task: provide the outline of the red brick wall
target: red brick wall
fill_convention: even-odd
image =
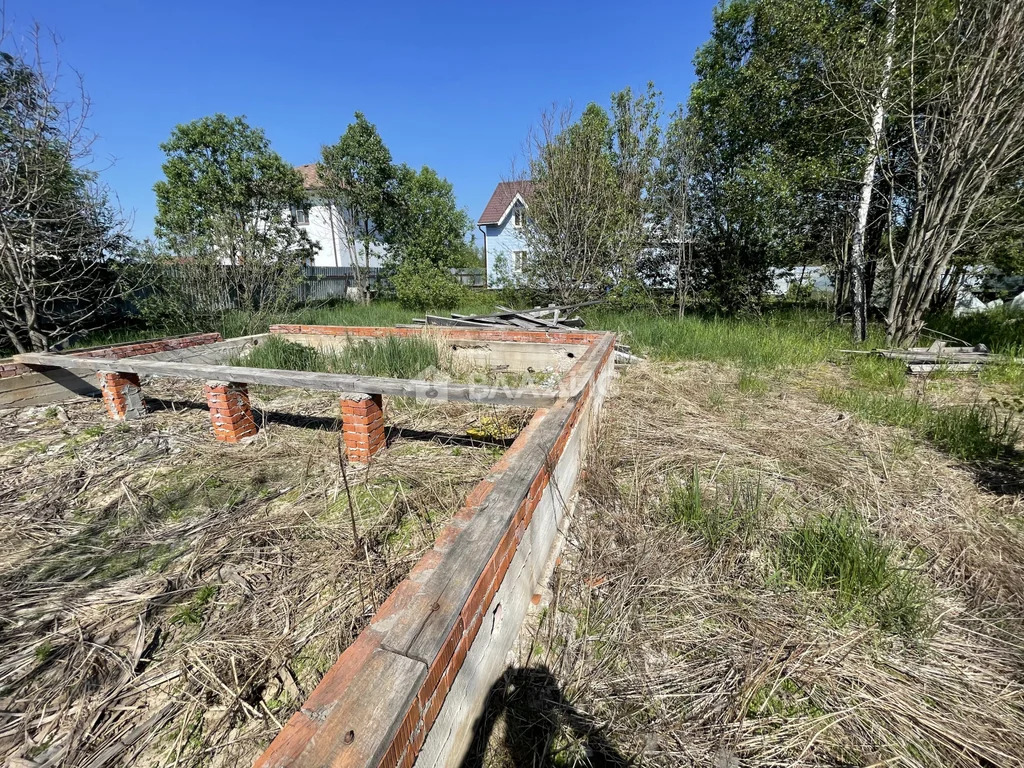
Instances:
[[[384,733],[371,733],[368,747],[363,732],[355,736],[352,744],[335,741],[334,731],[349,728],[344,717],[362,704],[345,701],[346,691],[362,689],[357,684],[373,657],[382,649],[382,628],[413,620],[420,626],[440,605],[435,603],[414,616],[418,602],[422,602],[421,587],[445,558],[465,556],[458,540],[469,522],[479,514],[497,485],[511,473],[518,454],[534,449],[530,441],[546,418],[557,416],[549,409],[538,409],[529,425],[481,483],[471,492],[461,510],[438,537],[434,547],[423,557],[378,610],[368,628],[346,650],[303,705],[303,710],[292,717],[267,751],[256,763],[256,768],[306,767],[328,763],[335,766],[365,765],[363,755]],[[430,660],[424,680],[401,716],[401,721],[392,738],[378,748],[386,750],[378,765],[387,768],[412,766],[491,607],[492,603],[549,483],[552,469],[557,465],[574,430],[594,394],[597,377],[611,362],[615,343],[609,342],[606,347],[594,344],[576,365],[590,369],[590,377],[575,401],[559,401],[557,418],[564,420],[544,459],[535,470],[527,493],[509,519],[509,523],[461,608],[436,657]],[[341,720],[311,719],[307,712],[335,713]],[[530,337],[559,335],[530,333]],[[391,729],[395,721],[390,719],[385,728]],[[571,402],[571,408],[566,415],[564,408]],[[592,334],[598,338],[608,338],[603,334]]]
[[[315,326],[278,324],[270,327],[270,332],[277,334],[296,334],[365,337],[404,336],[417,336],[427,333],[439,333],[452,340],[484,340],[518,342],[533,342],[559,344],[591,344],[601,338],[603,334],[594,332],[561,332],[529,331],[512,329],[484,330],[440,327],[432,326],[428,328],[390,328],[335,326]]]

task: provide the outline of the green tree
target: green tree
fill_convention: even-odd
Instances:
[[[464,237],[472,226],[468,214],[457,206],[452,185],[426,165],[418,173],[404,164],[396,169],[395,208],[389,216],[392,224],[386,238],[389,246],[388,258],[393,267],[407,260],[422,261],[441,268],[461,267],[473,263],[474,256]]]
[[[642,199],[652,176],[648,168],[654,157],[649,152],[648,132],[656,131],[656,111],[650,113],[642,103],[639,108],[628,90],[613,98],[615,121],[601,106],[591,103],[576,122],[568,111],[544,114],[531,140],[529,214],[524,233],[530,256],[525,279],[566,303],[604,294],[614,286],[632,285],[636,278],[636,258],[645,245],[645,205]]]
[[[352,265],[356,282],[364,302],[369,300],[368,287],[369,265],[373,247],[381,243],[387,233],[395,227],[396,197],[397,179],[390,152],[382,140],[374,124],[370,123],[362,112],[355,112],[355,120],[335,144],[322,147],[321,160],[317,165],[318,175],[323,185],[322,193],[327,201],[341,211],[346,218],[344,229],[353,258]],[[362,248],[362,263],[357,255],[357,244]]]
[[[853,3],[810,0],[734,0],[716,8],[711,39],[695,55],[697,77],[688,102],[686,133],[691,139],[691,216],[699,265],[698,286],[724,310],[758,306],[764,296],[773,268],[813,262],[840,262],[845,248],[843,235],[854,192],[856,147],[849,140],[842,115],[823,77],[825,52],[842,43]]]
[[[141,269],[151,288],[142,303],[152,319],[174,325],[202,321],[223,327],[228,321],[226,315],[237,310],[238,330],[254,333],[293,301],[295,285],[301,278],[301,267],[311,259],[316,248],[296,224],[290,210],[307,204],[300,175],[272,150],[262,130],[252,127],[241,117],[230,118],[219,114],[177,126],[168,141],[160,146],[168,156],[162,167],[166,178],[155,185],[157,203],[156,232],[159,247],[142,249]]]
[[[291,208],[305,205],[306,199],[300,175],[272,149],[263,131],[248,124],[243,117],[229,118],[221,113],[175,127],[169,140],[160,146],[167,156],[162,168],[165,178],[154,185],[157,205],[156,234],[166,248],[182,257],[210,253],[236,265],[248,259],[308,259],[313,252],[304,231],[296,227],[289,212]]]

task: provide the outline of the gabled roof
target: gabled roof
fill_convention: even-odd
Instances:
[[[518,198],[524,205],[532,190],[532,181],[523,180],[521,181],[507,181],[499,182],[478,221],[478,225],[500,225],[507,217],[511,210],[513,202]]]
[[[308,190],[321,188],[323,185],[318,176],[316,162],[297,166],[294,169],[299,172],[300,176],[302,177],[303,187]]]

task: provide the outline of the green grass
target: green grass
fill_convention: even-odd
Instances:
[[[229,364],[268,369],[341,373],[400,378],[414,378],[427,368],[440,368],[441,362],[437,344],[430,338],[389,336],[378,339],[357,339],[336,351],[324,352],[309,346],[288,341],[278,336],[270,336],[244,355],[232,359]]]
[[[198,589],[191,599],[184,605],[178,608],[170,618],[171,624],[186,625],[198,625],[203,622],[209,603],[217,594],[219,587],[211,585],[204,585]]]
[[[342,371],[367,375],[400,378],[415,378],[423,371],[429,368],[437,369],[442,365],[437,344],[431,338],[387,336],[379,339],[362,339],[349,344],[337,352],[335,366]]]
[[[744,369],[740,371],[737,383],[738,390],[742,393],[756,397],[764,395],[769,390],[769,383],[765,378],[750,370]]]
[[[881,357],[873,355],[858,355],[851,361],[850,370],[851,377],[861,386],[873,390],[892,390],[899,391],[904,388],[907,378],[907,370],[905,362]]]
[[[934,330],[974,344],[985,343],[993,352],[1024,358],[1024,312],[1014,311],[1005,306],[996,309],[957,317],[950,315],[933,316],[928,319],[927,327]]]
[[[675,525],[682,526],[698,537],[714,552],[730,542],[750,543],[757,531],[767,505],[759,477],[756,482],[742,482],[734,478],[730,484],[717,484],[713,494],[706,493],[702,486],[699,470],[695,467],[685,483],[670,483],[668,497],[668,512],[670,521]]]
[[[848,512],[804,521],[782,535],[777,550],[778,565],[789,575],[791,580],[809,591],[829,593],[841,615],[853,612],[870,614],[883,629],[907,636],[920,635],[929,625],[927,591],[920,579],[899,566],[892,545],[883,542],[867,530],[857,517]]]
[[[926,440],[953,457],[966,461],[991,461],[1014,456],[1015,445],[1020,439],[1020,428],[1011,414],[1003,413],[993,406],[976,403],[966,406],[936,408],[919,399],[910,399],[897,394],[877,394],[859,390],[842,390],[833,388],[822,391],[820,395],[823,402],[852,411],[874,422],[909,428],[920,438]]]
[[[672,316],[659,316],[643,312],[624,312],[620,313],[592,312],[587,314],[588,328],[615,330],[641,354],[663,360],[702,360],[737,363],[747,368],[772,368],[805,366],[825,361],[835,354],[837,349],[851,346],[849,328],[835,323],[828,313],[809,310],[786,310],[773,312],[757,318],[728,318],[688,316],[682,319]],[[882,343],[877,330],[873,328],[871,337],[865,346],[876,346]]]
[[[243,355],[234,356],[229,361],[228,365],[279,370],[330,372],[327,359],[317,348],[289,341],[280,336],[271,335]]]

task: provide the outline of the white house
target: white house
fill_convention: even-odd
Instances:
[[[494,287],[500,284],[503,274],[523,272],[529,256],[524,234],[527,212],[527,199],[532,188],[532,181],[499,182],[479,219],[477,224],[483,235],[483,243],[488,285]]]
[[[295,167],[302,177],[309,200],[308,210],[294,209],[290,212],[298,225],[305,229],[310,239],[320,247],[314,258],[312,266],[323,267],[351,267],[353,256],[351,246],[354,241],[360,265],[366,265],[362,243],[358,237],[349,237],[352,225],[350,216],[321,197],[322,184],[317,175],[317,167],[315,163]],[[371,249],[369,267],[379,267],[384,251],[382,244],[372,244]]]

